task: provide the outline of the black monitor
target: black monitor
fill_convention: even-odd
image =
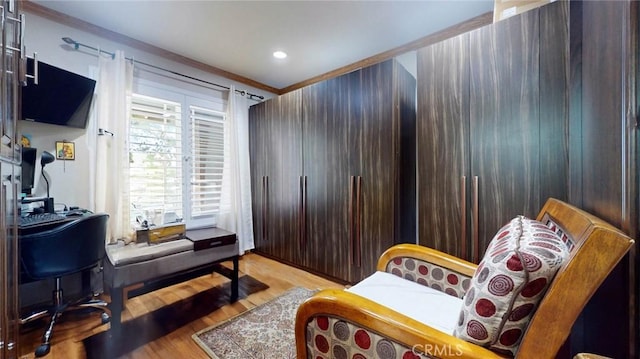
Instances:
[[[22,147],[22,155],[21,174],[22,194],[30,195],[34,186],[36,163],[36,156],[37,150],[34,148]]]

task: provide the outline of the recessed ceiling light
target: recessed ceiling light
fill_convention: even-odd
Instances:
[[[275,51],[273,54],[274,57],[278,59],[283,59],[287,57],[287,54],[285,52],[281,51]]]

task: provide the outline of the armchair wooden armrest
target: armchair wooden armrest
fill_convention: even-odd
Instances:
[[[319,292],[302,304],[297,313],[295,327],[297,358],[332,358],[335,349],[329,344],[325,346],[324,343],[345,343],[344,338],[337,338],[333,329],[336,322],[351,327],[350,334],[362,330],[361,334],[368,337],[373,348],[383,340],[386,346],[393,345],[397,358],[406,358],[407,351],[414,353],[414,358],[425,358],[417,354],[425,354],[429,357],[446,358],[476,358],[480,359],[507,358],[484,348],[444,333],[353,293],[347,291],[331,289]],[[359,349],[356,345],[347,349],[350,359]]]
[[[390,248],[382,254],[378,261],[377,270],[387,272],[449,294],[458,297],[462,298],[469,287],[470,281],[478,265],[427,247],[413,244],[399,244]]]
[[[381,271],[386,271],[389,262],[397,258],[407,257],[426,262],[460,273],[468,277],[472,277],[478,265],[431,248],[410,243],[396,245],[386,250],[380,257],[378,261],[377,269]]]

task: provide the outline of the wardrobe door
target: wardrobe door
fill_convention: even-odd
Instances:
[[[570,51],[569,28],[569,3],[561,1],[546,5],[539,9],[540,77],[539,83],[540,89],[539,119],[540,135],[540,167],[538,171],[540,179],[540,199],[543,204],[550,196],[564,201],[568,200],[569,157],[567,132],[569,132],[569,57]]]
[[[469,190],[471,183],[469,161],[469,34],[463,34],[419,50],[417,56],[417,78],[418,113],[417,130],[418,214],[418,238],[419,244],[468,260],[468,241],[470,230],[469,216],[471,203]]]
[[[298,265],[301,261],[299,241],[300,229],[300,205],[302,196],[299,187],[299,179],[302,172],[302,116],[301,89],[280,96],[275,100],[270,119],[270,134],[267,154],[268,192],[268,238],[272,252],[275,257]]]
[[[532,10],[522,15],[513,17],[470,32],[470,119],[471,181],[470,192],[472,215],[472,259],[475,263],[481,258],[493,235],[514,216],[520,214],[534,217],[541,207],[539,170],[540,166],[539,89],[539,33],[538,10]]]
[[[613,224],[634,238],[638,239],[638,115],[637,111],[638,43],[638,3],[633,1],[587,1],[571,3],[572,45],[572,89],[571,138],[571,202]],[[615,268],[584,309],[572,332],[571,341],[573,353],[580,351],[597,353],[613,358],[637,358],[639,354],[638,347],[638,265],[637,260],[638,242]]]
[[[351,237],[350,226],[354,219],[350,200],[353,194],[355,181],[354,172],[351,165],[358,139],[353,127],[359,123],[360,113],[360,72],[356,71],[351,73],[306,87],[302,90],[303,94],[303,115],[304,171],[299,183],[303,193],[303,208],[301,245],[304,249],[305,259],[305,266],[315,271],[347,281],[351,281]]]
[[[254,105],[249,108],[249,145],[250,157],[252,208],[253,224],[254,241],[256,249],[264,253],[268,252],[267,246],[268,240],[266,233],[266,207],[267,202],[266,195],[266,154],[267,150],[266,145],[266,140],[270,137],[266,123],[266,111],[270,101],[266,101]]]
[[[394,101],[393,61],[390,60],[362,69],[362,101],[361,146],[359,163],[360,169],[356,177],[356,183],[354,243],[354,274],[357,279],[372,274],[376,269],[377,261],[382,252],[393,245],[395,239],[396,181],[398,161],[395,155],[398,150],[398,120],[393,111]]]
[[[252,175],[252,193],[255,243],[256,250],[268,256],[295,264],[300,263],[300,250],[298,244],[301,194],[299,190],[299,178],[302,168],[301,125],[301,91],[294,92],[265,101],[250,108],[250,155]]]

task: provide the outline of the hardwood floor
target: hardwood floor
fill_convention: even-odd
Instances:
[[[213,273],[129,299],[123,314],[123,325],[125,329],[126,343],[106,344],[109,324],[101,325],[99,315],[95,313],[80,317],[71,315],[55,326],[53,334],[51,352],[44,358],[55,359],[81,359],[104,358],[105,345],[115,345],[123,355],[110,355],[120,358],[130,359],[155,358],[210,358],[190,337],[196,332],[226,320],[249,309],[264,303],[297,286],[313,289],[338,288],[342,285],[266,258],[251,252],[240,259],[240,300],[229,305],[229,280],[220,274]],[[33,358],[35,349],[39,344],[46,324],[43,320],[23,328],[20,338],[20,358]],[[224,263],[225,267],[231,268],[231,263]]]

